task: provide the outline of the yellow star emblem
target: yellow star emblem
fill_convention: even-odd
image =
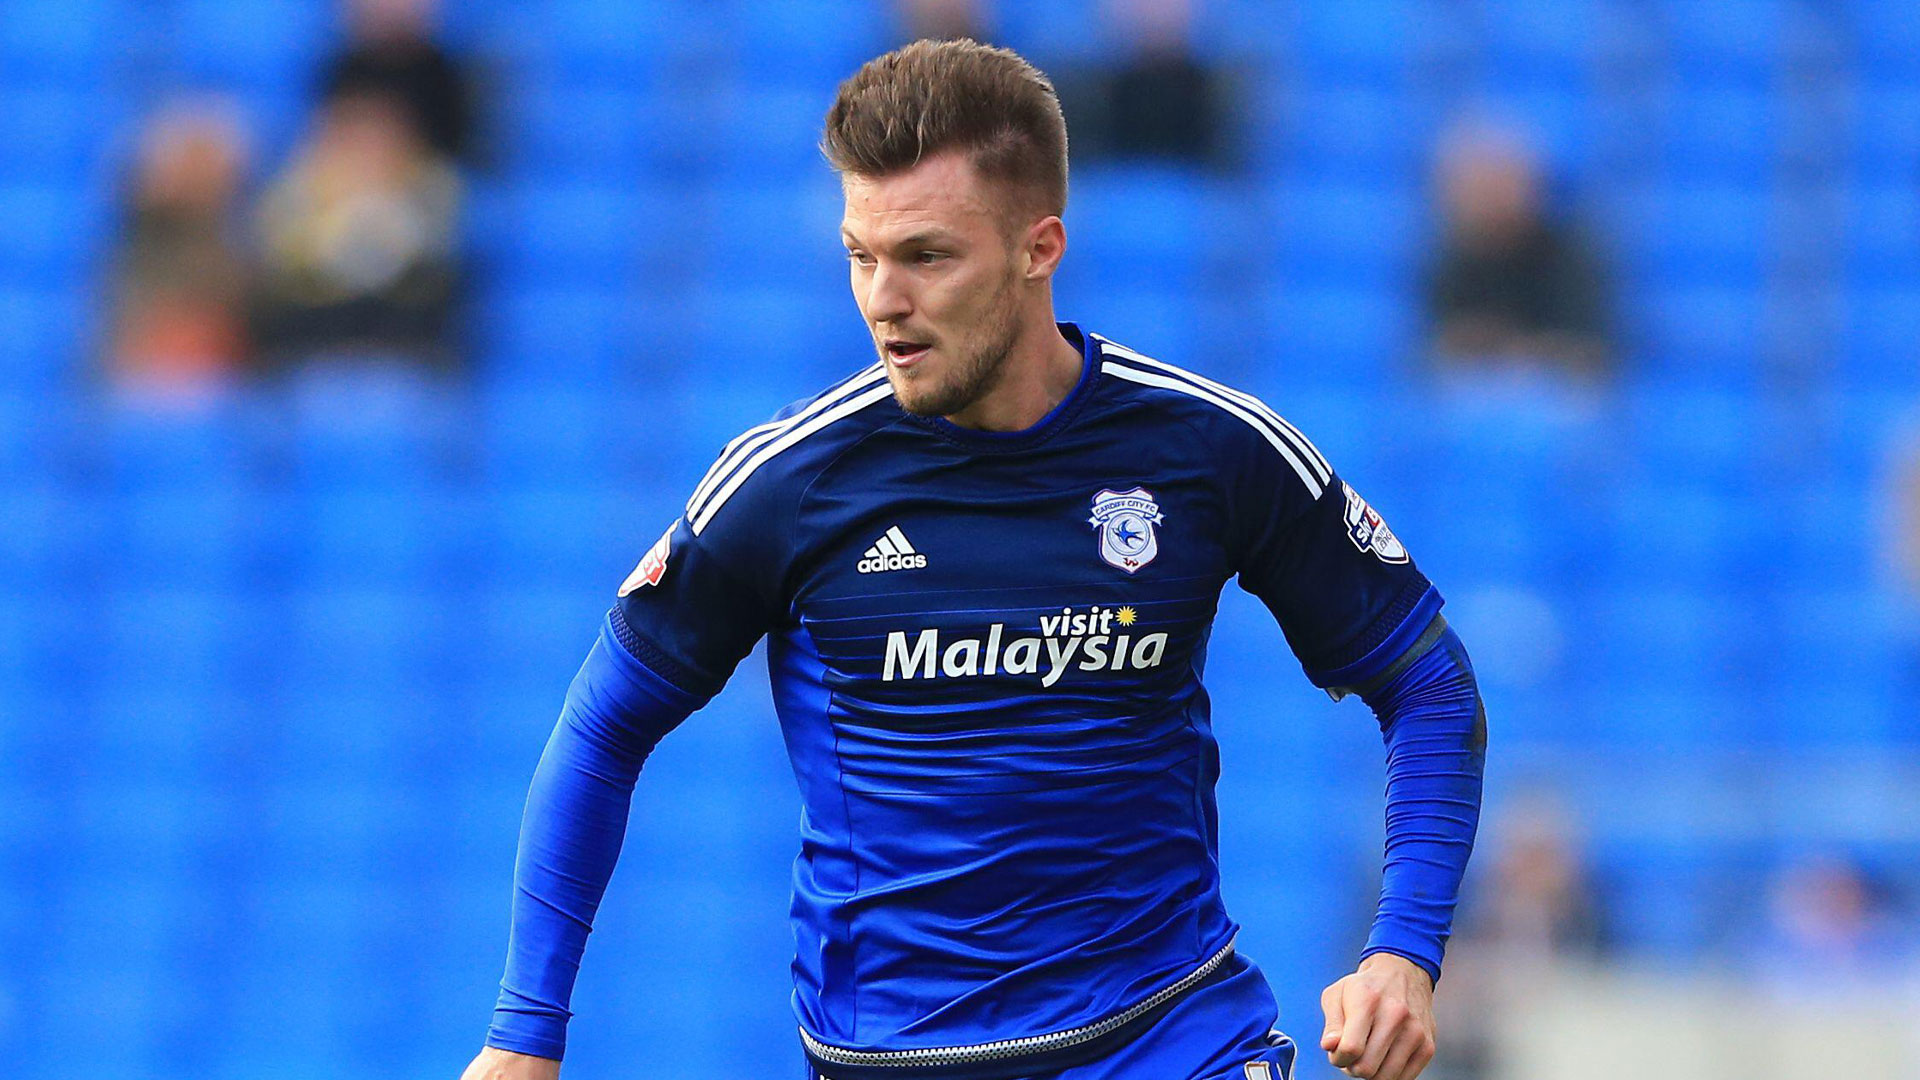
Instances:
[[[1116,620],[1121,626],[1131,626],[1137,621],[1137,615],[1136,610],[1129,605],[1118,609],[1115,614]]]

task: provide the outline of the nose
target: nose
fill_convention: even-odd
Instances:
[[[905,274],[890,269],[884,259],[874,266],[866,283],[866,290],[863,304],[869,321],[876,324],[901,321],[913,313],[913,305]]]

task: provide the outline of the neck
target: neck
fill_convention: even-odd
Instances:
[[[1027,322],[1003,364],[1001,378],[991,391],[959,412],[946,416],[948,421],[962,427],[988,431],[1022,431],[1035,425],[1065,399],[1080,379],[1084,361],[1082,353],[1059,332],[1050,309]]]

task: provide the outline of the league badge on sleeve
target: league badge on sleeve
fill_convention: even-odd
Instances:
[[[1361,552],[1371,552],[1384,562],[1392,564],[1406,563],[1409,558],[1407,551],[1378,513],[1350,486],[1343,481],[1345,500],[1345,518],[1349,538]]]
[[[617,597],[624,597],[640,587],[657,585],[664,575],[670,550],[673,533],[679,522],[675,522],[646,553],[618,590]]]
[[[1156,525],[1164,520],[1152,494],[1142,487],[1136,487],[1124,492],[1103,490],[1093,497],[1090,522],[1099,532],[1100,554],[1106,562],[1131,574],[1147,564],[1157,555]]]

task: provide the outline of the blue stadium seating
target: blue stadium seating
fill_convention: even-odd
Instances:
[[[1786,50],[1785,33],[1793,5],[1784,0],[1755,0],[1747,3],[1699,7],[1678,4],[1664,5],[1660,26],[1668,47],[1667,59],[1691,82],[1762,85],[1778,68]]]
[[[1628,288],[1622,302],[1640,307],[1627,321],[1625,338],[1631,351],[1671,358],[1680,372],[1701,369],[1715,373],[1707,378],[1714,383],[1733,381],[1718,373],[1753,368],[1766,363],[1766,324],[1769,314],[1765,295],[1750,288],[1695,281],[1662,289]]]
[[[95,249],[93,244],[106,232],[113,215],[88,189],[29,180],[0,189],[0,241],[9,253],[0,271],[0,284],[15,288],[40,283],[78,284],[78,275]]]
[[[1837,14],[1850,32],[1851,43],[1861,57],[1861,73],[1868,82],[1911,89],[1920,87],[1920,24],[1911,7],[1897,0],[1859,0],[1841,7]]]
[[[763,80],[806,89],[814,106],[813,128],[817,129],[825,110],[819,103],[823,93],[867,59],[893,45],[897,35],[884,7],[878,5],[850,8],[834,0],[731,0],[727,25],[732,32],[731,44],[742,63]]]
[[[309,72],[335,40],[334,14],[327,5],[294,0],[250,0],[244,4],[218,0],[177,0],[167,5],[157,29],[172,40],[188,44],[178,57],[176,77],[187,85],[214,86],[248,94],[298,91],[287,85],[289,72]]]
[[[247,402],[211,398],[201,402],[184,402],[177,408],[159,406],[131,394],[123,399],[108,399],[95,404],[86,416],[91,434],[82,451],[90,460],[96,481],[111,492],[135,494],[160,490],[189,490],[220,492],[243,486],[255,464],[253,433],[260,416]]]
[[[1682,488],[1696,482],[1724,494],[1739,494],[1756,475],[1779,464],[1788,449],[1769,432],[1786,417],[1747,393],[1656,386],[1649,385],[1628,400],[1626,420],[1641,447],[1640,465],[1655,485]]]
[[[517,69],[530,76],[629,87],[648,85],[688,38],[700,38],[702,22],[688,4],[673,1],[615,4],[583,0],[561,0],[535,8],[510,5],[471,5],[492,14],[495,33],[478,44],[481,51],[496,49],[527,67]]]
[[[691,102],[697,122],[687,160],[689,170],[707,178],[773,176],[801,179],[826,168],[818,147],[831,90],[825,86],[762,85],[745,83],[719,87]]]
[[[1372,290],[1391,289],[1408,280],[1424,255],[1429,229],[1421,204],[1422,192],[1403,180],[1366,183],[1283,182],[1271,192],[1275,220],[1269,225],[1271,236],[1260,251],[1282,280],[1326,281]]]
[[[1278,30],[1293,44],[1290,52],[1307,82],[1320,85],[1338,84],[1394,85],[1417,92],[1419,87],[1408,84],[1435,53],[1459,42],[1452,21],[1457,8],[1429,0],[1387,0],[1370,4],[1306,4],[1288,9]]]
[[[1274,81],[1258,85],[1253,92],[1272,129],[1253,133],[1257,164],[1269,174],[1280,171],[1318,178],[1348,176],[1377,183],[1420,178],[1429,167],[1433,136],[1442,121],[1435,103],[1368,83],[1285,83]]]
[[[10,185],[57,178],[68,184],[84,184],[108,161],[107,147],[101,144],[97,132],[118,127],[117,102],[76,88],[0,83],[0,113],[7,116],[11,136],[0,147],[0,184]]]
[[[570,81],[531,82],[501,106],[499,151],[504,169],[538,182],[569,178],[623,188],[668,169],[677,146],[696,134],[683,119],[677,104],[636,86],[605,87],[580,85]],[[527,202],[533,211],[548,191],[544,183]],[[539,239],[516,230],[508,230],[510,240]],[[672,225],[671,219],[658,222],[662,226]]]
[[[1203,178],[1178,169],[1117,169],[1109,167],[1083,170],[1074,176],[1070,204],[1076,224],[1068,234],[1073,258],[1070,273],[1096,289],[1153,283],[1186,296],[1196,290],[1211,247],[1214,199]]]
[[[613,182],[556,183],[553,179],[503,192],[493,208],[499,216],[493,227],[493,269],[499,276],[491,285],[519,290],[570,285],[586,287],[638,286],[643,267],[657,273],[664,253],[685,249],[683,203],[669,190],[637,184],[630,175]]]
[[[1865,181],[1849,187],[1844,194],[1847,265],[1853,280],[1863,286],[1885,283],[1898,285],[1920,277],[1920,251],[1908,239],[1920,233],[1920,193],[1915,192],[1912,185],[1896,181],[1890,182]]]
[[[120,180],[144,117],[176,91],[230,94],[246,112],[263,180],[307,124],[314,65],[341,33],[336,6],[316,0],[0,0],[0,567],[0,1027],[25,1077],[424,1075],[456,1066],[484,1029],[504,929],[514,828],[531,769],[617,580],[668,522],[726,439],[871,359],[834,240],[840,196],[814,144],[835,81],[901,32],[887,10],[817,1],[572,0],[445,5],[451,40],[483,66],[494,147],[469,177],[470,377],[327,369],[183,400],[105,391],[96,364]],[[1907,0],[1698,4],[1666,0],[1219,2],[1199,6],[1196,46],[1239,80],[1246,166],[1226,172],[1076,161],[1060,312],[1131,345],[1246,386],[1299,423],[1406,538],[1479,662],[1499,753],[1548,762],[1592,814],[1594,868],[1621,948],[1671,962],[1727,946],[1757,885],[1788,852],[1755,816],[1844,837],[1899,831],[1901,768],[1920,746],[1920,604],[1898,583],[1888,496],[1916,442],[1920,295],[1920,22]],[[724,695],[655,754],[582,992],[595,1011],[568,1069],[630,1072],[638,1045],[653,1075],[720,1075],[741,1046],[786,1039],[783,902],[794,798],[754,657]],[[1363,929],[1379,835],[1379,734],[1360,705],[1330,703],[1301,681],[1265,608],[1229,587],[1209,657],[1228,775],[1222,789],[1227,894],[1295,1024]],[[1511,121],[1541,143],[1554,204],[1583,221],[1614,270],[1623,343],[1612,377],[1597,386],[1427,369],[1417,297],[1436,228],[1429,206],[1435,137],[1467,113]],[[1064,76],[1127,45],[1096,0],[999,4],[997,36]],[[1639,783],[1610,786],[1600,765],[1653,757]],[[1911,844],[1866,844],[1888,866],[1912,863]]]
[[[824,317],[844,318],[851,313],[837,287],[846,279],[845,251],[838,234],[844,206],[840,190],[823,163],[778,183],[755,180],[714,184],[703,190],[697,207],[680,207],[699,222],[699,229],[673,248],[658,272],[664,277],[678,270],[697,270],[705,281],[715,284],[793,287],[802,282],[819,283],[821,293],[833,288],[835,305],[820,313]]]
[[[1000,5],[995,13],[1007,41],[1018,41],[1031,50],[1037,63],[1045,69],[1058,62],[1081,63],[1091,62],[1116,44],[1099,13],[1097,0],[1061,0],[1057,3]]]
[[[1920,273],[1900,280],[1855,288],[1841,301],[1844,309],[1836,349],[1836,367],[1847,390],[1910,392],[1920,387],[1920,373],[1908,360],[1911,356],[1911,330],[1920,316]]]
[[[100,76],[111,67],[115,28],[136,24],[140,5],[121,0],[78,0],[53,6],[31,0],[9,0],[0,7],[0,24],[8,29],[0,38],[0,77],[11,84],[36,83],[67,83],[76,87],[97,86]]]
[[[647,377],[630,362],[635,352],[634,305],[628,290],[597,282],[592,286],[572,287],[545,284],[509,294],[487,297],[476,305],[476,360],[491,381],[499,384],[619,386]],[[628,331],[617,336],[609,328],[624,328]]]
[[[1626,954],[1684,964],[1704,956],[1725,924],[1713,902],[1715,881],[1706,854],[1687,845],[1642,844],[1633,850],[1601,856],[1600,898],[1618,947]]]
[[[1759,185],[1779,157],[1783,103],[1763,88],[1682,84],[1666,96],[1656,117],[1653,134],[1657,166],[1664,175],[1699,180],[1725,179],[1747,185]]]
[[[1506,1],[1482,5],[1473,24],[1477,41],[1483,43],[1489,65],[1497,74],[1497,82],[1582,88],[1591,77],[1602,50],[1614,44],[1620,32],[1621,5],[1598,0],[1550,0],[1534,3]]]
[[[1291,283],[1278,286],[1262,301],[1269,318],[1269,343],[1289,377],[1305,383],[1340,386],[1362,386],[1383,381],[1404,362],[1415,359],[1417,316],[1405,304],[1383,295],[1377,290],[1337,284]]]
[[[35,756],[22,752],[33,737],[33,718],[45,714],[48,697],[58,698],[77,673],[72,654],[83,635],[86,624],[80,601],[72,597],[14,588],[0,594],[0,613],[7,617],[0,625],[0,741],[20,754],[7,770],[8,783],[0,783],[0,788],[11,790],[11,784],[27,780],[25,775],[16,776],[14,771],[31,772]],[[27,563],[9,562],[31,574],[36,568]],[[19,843],[31,834],[23,830],[15,839]]]
[[[1749,290],[1760,285],[1770,252],[1777,247],[1778,204],[1770,194],[1739,183],[1686,181],[1664,183],[1651,181],[1615,189],[1602,196],[1607,202],[1605,247],[1634,270],[1669,286],[1701,281],[1730,283]]]

